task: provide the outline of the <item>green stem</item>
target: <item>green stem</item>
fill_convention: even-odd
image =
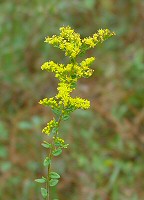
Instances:
[[[51,164],[51,162],[48,166],[47,180],[46,187],[48,193],[47,198],[47,200],[50,200],[50,183],[49,185],[50,178],[50,174]],[[50,150],[49,155],[50,160],[51,160],[53,156],[52,155],[52,151],[53,151],[55,147],[54,143],[54,139],[52,142],[52,146]],[[62,111],[60,117],[59,115],[58,124],[58,128],[54,135],[55,137],[58,133],[58,131],[62,117]]]
[[[51,164],[48,165],[48,170],[47,183],[47,188],[46,188],[48,193],[47,198],[47,200],[50,200],[50,187],[49,183],[50,179],[50,170]],[[52,156],[52,149],[50,149],[49,156],[50,160]]]

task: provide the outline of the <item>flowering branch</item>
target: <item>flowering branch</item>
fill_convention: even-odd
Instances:
[[[90,107],[90,103],[88,100],[78,97],[72,98],[70,94],[76,88],[77,80],[83,77],[88,79],[92,75],[93,71],[89,66],[94,62],[95,58],[91,57],[84,60],[79,64],[76,59],[78,55],[85,53],[88,49],[93,48],[99,43],[101,43],[115,34],[115,33],[107,29],[101,29],[91,37],[89,37],[82,39],[80,38],[80,34],[76,33],[72,28],[68,26],[66,27],[61,27],[59,36],[54,35],[46,38],[45,42],[50,44],[60,49],[65,52],[65,56],[69,56],[71,62],[66,65],[62,64],[58,64],[52,61],[45,62],[40,69],[55,73],[55,77],[59,79],[59,81],[57,89],[58,93],[53,97],[49,98],[45,98],[39,102],[41,104],[45,106],[50,106],[54,114],[54,118],[49,122],[48,122],[46,127],[41,131],[48,135],[52,134],[53,138],[51,143],[44,141],[41,145],[49,150],[49,155],[45,158],[43,163],[46,168],[47,166],[47,176],[34,180],[37,182],[46,184],[46,188],[41,188],[41,193],[44,199],[50,200],[50,187],[57,185],[59,181],[60,176],[58,173],[51,171],[51,165],[53,156],[58,156],[62,153],[62,149],[68,148],[68,146],[63,139],[59,137],[59,128],[61,121],[66,120],[70,117],[70,115],[74,110],[79,109],[87,109]]]

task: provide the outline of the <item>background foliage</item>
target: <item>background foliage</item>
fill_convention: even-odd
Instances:
[[[48,74],[40,70],[40,66],[46,61],[51,59],[61,63],[67,62],[62,52],[51,47],[43,42],[45,36],[58,33],[59,27],[63,25],[69,25],[84,37],[95,33],[98,28],[108,28],[117,33],[117,36],[100,45],[95,49],[88,52],[87,56],[96,56],[96,60],[92,67],[95,71],[93,77],[88,80],[83,80],[79,81],[79,87],[75,94],[91,100],[91,109],[88,111],[79,111],[74,113],[68,123],[63,124],[61,131],[67,143],[70,143],[69,149],[65,151],[63,158],[56,159],[53,167],[63,175],[55,196],[63,200],[142,200],[144,197],[144,168],[144,89],[143,85],[144,79],[144,55],[143,40],[144,2],[141,0],[117,1],[119,0],[81,0],[67,1],[66,0],[16,1],[0,0],[0,7],[0,105],[1,109],[0,122],[0,199],[5,200],[34,200],[40,200],[40,195],[39,186],[32,181],[37,177],[42,175],[44,169],[41,163],[46,154],[40,144],[43,140],[45,136],[41,134],[41,130],[52,115],[51,111],[37,104],[37,102],[45,96],[49,97],[56,93],[57,82],[52,74]]]

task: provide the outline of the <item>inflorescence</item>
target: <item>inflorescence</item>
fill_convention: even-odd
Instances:
[[[101,43],[116,34],[107,29],[101,29],[96,32],[92,37],[87,37],[83,39],[80,38],[80,34],[76,33],[71,27],[68,26],[64,27],[64,26],[60,28],[60,34],[45,38],[45,42],[50,44],[60,49],[65,52],[65,56],[68,56],[71,62],[65,65],[56,63],[52,61],[45,62],[40,68],[49,72],[53,72],[58,80],[59,80],[57,90],[57,94],[53,97],[43,99],[39,101],[39,105],[40,104],[51,107],[54,115],[53,119],[48,122],[46,126],[42,131],[44,133],[48,135],[52,134],[52,144],[45,141],[42,144],[42,146],[49,149],[49,156],[45,158],[43,165],[48,168],[48,172],[47,177],[43,177],[40,179],[36,179],[37,182],[42,183],[46,183],[46,188],[41,188],[41,191],[43,198],[49,200],[50,198],[50,186],[54,186],[59,182],[60,175],[55,172],[51,172],[51,161],[53,156],[57,156],[61,154],[63,149],[67,148],[69,144],[66,144],[62,138],[58,137],[59,133],[59,125],[62,120],[67,120],[72,112],[77,109],[87,109],[91,106],[89,100],[78,97],[73,98],[71,95],[72,91],[77,88],[76,87],[78,79],[83,78],[89,78],[93,74],[93,70],[90,67],[96,58],[94,57],[87,58],[78,64],[77,60],[77,56],[84,54],[88,50],[95,47],[99,43]]]

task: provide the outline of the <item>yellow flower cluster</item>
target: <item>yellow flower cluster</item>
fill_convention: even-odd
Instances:
[[[53,72],[57,74],[58,73],[62,73],[63,71],[64,65],[63,64],[59,64],[52,62],[54,61],[48,61],[50,62],[45,62],[41,67],[42,70],[45,70]]]
[[[57,127],[58,123],[54,118],[53,120],[52,120],[46,124],[48,125],[41,131],[44,133],[49,135],[51,131],[54,127]]]
[[[59,106],[58,105],[55,99],[53,97],[51,98],[47,99],[49,98],[44,98],[44,99],[39,101],[39,104],[41,104],[45,106],[50,106],[52,108]]]
[[[54,35],[51,37],[47,37],[45,41],[46,42],[54,46],[55,47],[57,47],[62,50],[65,51],[65,55],[70,57],[71,58],[76,58],[76,56],[82,52],[83,52],[84,48],[85,44],[87,48],[84,50],[86,50],[90,48],[94,48],[98,43],[101,43],[112,36],[116,34],[108,29],[99,29],[97,33],[93,34],[93,36],[91,37],[87,37],[83,39],[80,38],[80,34],[76,33],[71,27],[67,26],[68,27],[61,27],[60,30],[60,36]]]
[[[56,137],[54,135],[53,140],[54,138],[55,142],[60,142],[58,143],[64,144],[64,140],[62,138]]]
[[[65,108],[70,106],[74,108],[75,109],[88,109],[90,106],[90,102],[87,100],[80,98],[72,98],[70,95],[70,94],[72,91],[72,89],[71,89],[69,84],[63,83],[59,83],[58,91],[59,91],[57,95],[56,96],[57,99],[59,99],[59,105],[63,105]]]
[[[70,98],[69,101],[70,105],[74,107],[76,109],[81,109],[79,108],[84,109],[88,109],[90,106],[90,101],[80,98],[76,97],[78,98]]]
[[[71,58],[75,58],[79,53],[81,49],[82,42],[81,41],[80,36],[77,32],[76,34],[73,29],[70,29],[72,28],[68,26],[66,27],[61,27],[60,30],[60,35],[58,36],[55,35],[51,37],[47,37],[45,41],[45,42],[49,42],[48,43],[53,45],[54,46],[59,48],[64,51],[65,51],[65,55],[70,57]]]
[[[59,79],[60,81],[65,82],[71,82],[72,80],[71,75],[70,77],[71,73],[73,67],[74,68],[73,64],[67,64],[65,67],[63,64],[59,64],[52,62],[54,61],[48,61],[50,62],[45,62],[41,67],[42,70],[47,70],[45,71],[53,72],[55,73],[55,77]]]
[[[81,73],[79,74],[78,72],[78,74],[80,78],[83,77],[90,77],[92,75],[93,71],[93,70],[88,67],[94,62],[95,58],[93,57],[91,57],[86,59],[80,63],[80,67],[79,68],[81,69]]]
[[[96,33],[92,35],[94,36],[85,38],[82,40],[82,43],[87,45],[89,49],[90,48],[94,48],[98,43],[101,43],[112,36],[116,34],[115,33],[110,31],[109,29],[101,29]]]
[[[78,63],[75,62],[75,64],[67,64],[65,67],[63,64],[59,64],[52,62],[54,61],[45,62],[41,67],[42,70],[45,70],[50,71],[55,73],[55,77],[59,79],[61,81],[67,83],[73,82],[77,82],[77,79],[83,77],[88,77],[92,75],[92,71],[89,67],[95,59],[94,57],[90,57],[81,62],[79,66]],[[75,75],[75,78],[71,77],[74,75]]]
[[[91,58],[86,58],[85,60],[80,63],[80,64],[83,68],[89,66],[94,62],[95,58],[96,57],[89,57]]]
[[[64,51],[66,56],[69,56],[71,61],[70,63],[66,65],[62,64],[58,64],[52,61],[45,62],[41,67],[42,70],[47,70],[47,71],[55,73],[55,77],[59,79],[58,88],[57,86],[58,93],[53,97],[49,99],[45,98],[38,103],[47,106],[51,106],[52,110],[57,110],[56,114],[58,113],[62,113],[67,116],[76,109],[87,109],[90,107],[90,103],[88,100],[76,97],[77,98],[72,98],[70,95],[72,91],[76,88],[76,84],[79,78],[86,77],[90,77],[94,71],[89,66],[94,62],[95,58],[93,57],[88,58],[79,63],[76,60],[77,55],[81,54],[87,50],[94,47],[99,43],[101,43],[108,38],[116,34],[107,29],[101,29],[91,37],[86,37],[88,38],[81,39],[79,34],[74,31],[71,27],[67,26],[68,27],[61,27],[59,36],[55,35],[51,37],[47,37],[45,41],[46,42]],[[43,130],[44,133],[49,134],[53,128],[57,126],[57,122],[55,120],[51,120]]]
[[[53,136],[55,137],[53,137],[55,144],[55,145],[60,146],[62,148],[67,148],[69,144],[65,144],[65,141],[61,138]]]
[[[72,93],[72,88],[70,88],[70,84],[65,84],[67,83],[60,82],[58,85],[57,91],[58,89],[58,94],[56,95],[56,99],[57,99],[61,100],[59,102],[60,105],[63,104],[65,108],[67,106],[69,101],[70,95],[71,91]]]

